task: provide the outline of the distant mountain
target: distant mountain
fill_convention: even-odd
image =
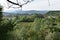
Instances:
[[[10,16],[11,14],[14,15],[14,14],[7,12],[3,12],[3,16]]]
[[[16,10],[11,11],[3,12],[3,15],[7,15],[14,14],[12,15],[21,14],[33,14],[35,13],[40,14],[44,14],[48,12],[46,11],[38,11],[34,10],[24,11]]]

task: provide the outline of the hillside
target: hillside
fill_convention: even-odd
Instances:
[[[46,13],[46,15],[50,15],[55,16],[56,15],[60,15],[60,11],[48,11],[50,12]]]

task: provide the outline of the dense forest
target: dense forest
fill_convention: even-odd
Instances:
[[[17,16],[19,15],[15,16],[11,16],[10,14],[10,17],[6,17],[8,16],[4,17],[2,13],[2,9],[0,6],[0,40],[60,40],[60,11],[49,11],[45,14],[41,14],[33,13],[35,14],[30,14],[26,15],[28,14]]]

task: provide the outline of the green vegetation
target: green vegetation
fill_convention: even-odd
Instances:
[[[0,24],[2,20],[2,6],[0,6]]]
[[[27,15],[22,15],[15,17],[4,17],[2,18],[1,16],[0,25],[0,40],[60,40],[60,12],[58,12],[54,11],[56,12],[50,11],[48,13],[44,14],[33,14],[29,15],[31,14]],[[2,8],[0,8],[0,11],[2,11]],[[0,12],[0,15],[2,15],[2,12]],[[52,14],[53,14],[53,15],[52,16]]]

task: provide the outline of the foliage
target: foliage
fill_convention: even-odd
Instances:
[[[2,6],[0,4],[0,24],[2,20]]]
[[[12,17],[9,19],[9,17],[3,17],[3,20],[1,21],[1,24],[0,24],[0,40],[60,40],[60,16],[59,15],[58,16],[56,15],[52,17],[52,16],[47,16],[47,15],[44,15],[44,16],[43,15],[41,17],[40,14],[33,14],[33,15],[23,15],[23,16],[18,16],[18,19],[16,17]],[[45,17],[44,17],[45,16]],[[56,17],[55,17],[56,16]]]

